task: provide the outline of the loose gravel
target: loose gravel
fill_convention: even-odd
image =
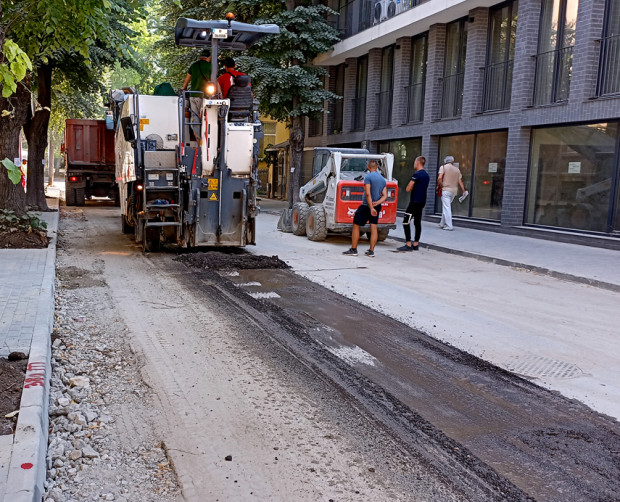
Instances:
[[[56,291],[56,315],[54,332],[52,338],[52,372],[50,398],[50,429],[47,462],[46,493],[43,500],[56,502],[115,501],[149,502],[182,500],[173,469],[166,455],[165,446],[153,436],[149,422],[151,399],[149,388],[140,380],[140,360],[123,339],[124,327],[107,305],[106,290],[99,287],[76,289],[73,280],[67,280],[67,288],[58,280]],[[88,276],[90,272],[69,267],[59,271],[59,277],[68,278],[76,274]]]

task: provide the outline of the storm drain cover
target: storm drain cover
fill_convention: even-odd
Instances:
[[[528,377],[539,378],[545,377],[550,378],[565,378],[565,379],[578,377],[583,375],[582,370],[575,365],[567,362],[541,356],[531,355],[525,355],[521,356],[514,356],[505,363],[504,368],[514,373]]]

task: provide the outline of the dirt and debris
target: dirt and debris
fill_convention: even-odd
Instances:
[[[221,270],[274,269],[288,269],[290,267],[276,255],[272,256],[255,255],[242,251],[236,250],[232,250],[228,252],[212,251],[181,255],[175,259],[189,266],[202,269]]]
[[[0,358],[0,435],[13,434],[18,416],[15,415],[9,419],[5,416],[19,409],[23,385],[24,381],[27,364],[27,360],[21,359],[10,361],[4,358]]]
[[[46,223],[39,219],[39,217],[31,213],[26,213],[26,215],[21,217],[16,215],[14,211],[0,209],[0,248],[28,248],[32,249],[47,248],[49,241],[46,230]]]

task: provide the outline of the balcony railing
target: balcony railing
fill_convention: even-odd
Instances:
[[[572,72],[573,46],[564,48],[536,55],[536,70],[533,103],[535,106],[540,105],[564,102],[568,100],[571,76]]]
[[[464,81],[464,73],[458,73],[454,75],[444,76],[442,80],[443,88],[442,95],[441,118],[451,118],[460,117],[462,110],[463,89]]]
[[[422,122],[424,117],[424,107],[425,85],[423,81],[422,83],[412,84],[405,87],[408,98],[407,115],[406,119],[407,123]]]
[[[484,75],[484,80],[483,95],[481,111],[484,112],[510,109],[512,79],[513,73],[513,60],[488,65],[482,68]]]
[[[338,15],[330,19],[332,26],[336,27],[339,31],[342,39],[347,38],[411,9],[430,0],[351,0],[340,7],[338,11]]]
[[[353,113],[352,130],[356,131],[365,129],[366,109],[366,97],[364,96],[352,100],[353,108]]]
[[[620,93],[620,35],[608,37],[601,40],[599,71],[597,90],[597,95],[602,96]]]
[[[386,91],[380,92],[376,94],[378,106],[378,116],[377,127],[381,128],[391,126],[392,106],[392,100],[393,94],[392,90]]]

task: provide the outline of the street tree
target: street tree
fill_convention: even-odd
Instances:
[[[23,127],[27,137],[29,152],[29,171],[26,202],[32,207],[46,209],[43,178],[43,160],[47,142],[47,137],[52,101],[52,87],[55,71],[63,74],[70,83],[79,89],[81,83],[99,79],[105,66],[118,61],[125,63],[132,60],[132,49],[130,45],[136,34],[128,26],[144,14],[144,0],[92,0],[85,2],[78,0],[49,0],[42,2],[13,0],[5,3],[5,10],[20,19],[19,25],[13,25],[6,31],[32,59],[34,64],[31,86],[36,98],[34,109],[30,109],[30,96],[27,100],[25,120],[16,120],[0,125],[0,136],[3,132],[2,127],[12,132]]]

